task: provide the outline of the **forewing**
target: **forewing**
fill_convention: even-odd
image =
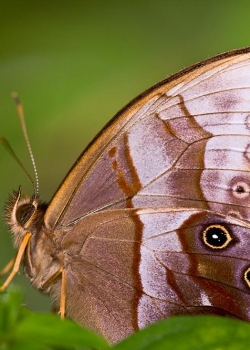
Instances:
[[[250,58],[249,49],[214,58],[180,73],[158,84],[125,108],[118,115],[103,131],[78,160],[54,197],[45,216],[45,225],[52,230],[57,225],[65,226],[92,212],[108,209],[134,207],[138,208],[147,207],[189,207],[210,209],[244,218],[249,217],[249,162]]]

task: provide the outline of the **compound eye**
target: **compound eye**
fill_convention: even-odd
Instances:
[[[26,224],[33,214],[36,208],[35,207],[35,206],[29,203],[28,204],[24,204],[19,207],[16,212],[16,218],[18,222],[21,226],[24,226]]]

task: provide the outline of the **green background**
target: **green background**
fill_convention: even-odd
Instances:
[[[23,102],[27,126],[39,173],[41,198],[48,201],[75,160],[93,137],[110,118],[131,99],[150,86],[182,68],[221,52],[250,45],[250,1],[166,1],[156,0],[120,1],[116,0],[82,1],[0,1],[0,134],[7,138],[25,166],[33,176],[32,169],[13,102],[9,94],[17,90]],[[32,188],[26,176],[2,146],[0,150],[0,206],[3,207],[8,194],[21,185],[25,193],[32,194]],[[32,310],[49,310],[49,299],[34,291],[27,280],[21,275],[15,278],[14,283],[21,286],[25,294],[25,302]],[[11,236],[2,222],[0,228],[0,266],[4,266],[14,253],[11,242]]]

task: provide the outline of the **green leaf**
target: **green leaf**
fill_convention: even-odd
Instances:
[[[37,350],[70,350],[111,349],[105,340],[99,336],[89,331],[84,329],[72,321],[66,319],[62,321],[58,316],[51,314],[36,314],[21,306],[21,296],[19,291],[11,289],[6,293],[0,294],[0,350],[24,350],[28,349]],[[250,324],[238,320],[213,316],[192,316],[188,317],[175,317],[164,320],[154,324],[134,334],[112,347],[115,350],[133,349],[138,350],[159,350],[163,349],[186,350],[194,350],[198,349],[207,350],[247,350],[250,343]]]
[[[4,338],[8,333],[9,332],[14,329],[17,323],[22,317],[22,312],[24,308],[21,307],[21,304],[22,298],[19,290],[10,288],[8,291],[0,294],[0,340]]]
[[[114,350],[136,349],[137,350],[160,350],[164,349],[185,350],[194,350],[198,349],[207,350],[245,350],[249,348],[250,340],[250,324],[238,320],[221,317],[211,316],[190,316],[188,317],[175,317],[158,322],[134,334],[115,346]]]
[[[80,346],[93,349],[108,349],[109,347],[106,341],[94,333],[84,329],[69,319],[62,320],[57,316],[50,314],[36,314],[30,313],[19,325],[16,331],[16,336],[20,341],[24,341],[28,339],[30,343],[39,343],[53,346],[57,346],[61,348],[70,349],[74,346]]]
[[[18,290],[10,289],[8,292],[0,294],[0,350],[25,350],[29,349],[36,350],[47,350],[52,349],[57,350],[71,349],[84,350],[91,349],[104,350],[110,348],[106,341],[94,333],[84,329],[70,320],[61,320],[58,316],[51,314],[36,314],[21,306],[21,302],[22,298]]]

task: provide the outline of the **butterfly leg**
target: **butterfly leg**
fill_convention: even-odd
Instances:
[[[43,287],[46,285],[50,285],[60,274],[61,276],[61,285],[60,302],[60,307],[59,312],[61,319],[64,319],[65,315],[66,299],[66,272],[64,268],[65,267],[60,267],[50,278],[43,283]]]
[[[66,272],[64,268],[62,271],[62,277],[61,288],[60,305],[60,315],[63,320],[65,316],[66,299]]]
[[[26,233],[18,251],[13,268],[10,274],[3,285],[0,287],[0,291],[4,291],[8,286],[16,274],[19,270],[22,258],[28,243],[31,237],[31,233],[29,232],[27,233]],[[6,268],[8,265],[4,268],[6,269]]]

